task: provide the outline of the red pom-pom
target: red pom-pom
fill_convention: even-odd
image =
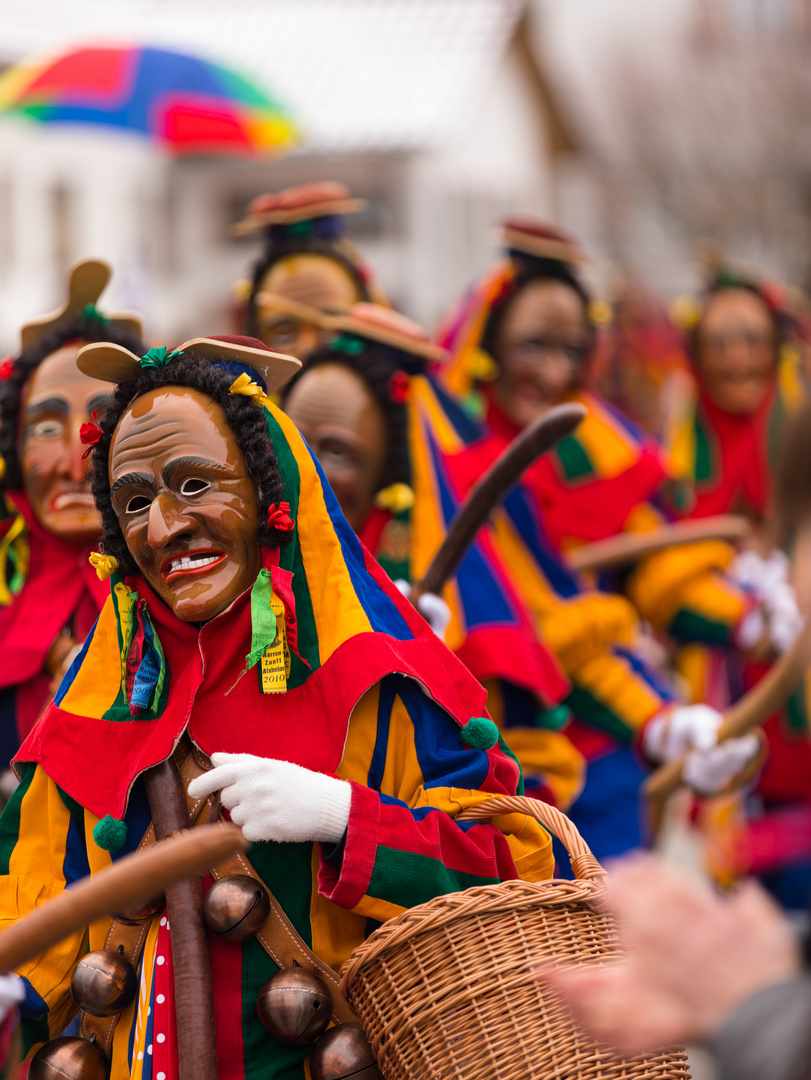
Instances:
[[[6,380],[14,373],[14,364],[11,357],[7,355],[0,363],[0,380]]]
[[[285,532],[292,530],[295,526],[293,519],[289,516],[290,504],[287,502],[281,502],[277,508],[276,503],[269,505],[268,516],[268,526],[278,529]]]
[[[396,404],[403,404],[408,400],[410,392],[410,385],[408,376],[403,370],[397,370],[391,376],[388,381],[389,398]]]
[[[81,442],[89,447],[83,456],[84,459],[91,453],[93,448],[102,436],[102,432],[96,423],[97,417],[96,411],[94,410],[91,417],[91,422],[81,425],[79,435]]]

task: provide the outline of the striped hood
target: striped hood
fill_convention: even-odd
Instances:
[[[262,695],[257,666],[234,686],[251,649],[250,591],[201,629],[177,619],[140,577],[133,583],[148,613],[165,660],[166,676],[149,709],[134,719],[124,707],[122,579],[111,577],[111,594],[82,651],[67,674],[56,697],[19,752],[16,761],[39,763],[62,789],[97,816],[122,817],[134,780],[145,770],[168,757],[185,728],[204,751],[248,752],[287,760],[328,773],[340,762],[350,712],[364,692],[390,671],[413,677],[461,726],[484,712],[484,690],[406,602],[349,528],[320,467],[293,424],[272,404],[266,408],[267,423],[295,526],[292,543],[282,549],[273,585],[288,586],[287,624],[295,623],[297,653],[292,654],[286,693]],[[265,566],[272,567],[275,553],[265,552]]]

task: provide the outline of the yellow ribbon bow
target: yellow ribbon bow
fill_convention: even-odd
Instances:
[[[98,579],[102,581],[107,579],[118,570],[119,564],[115,557],[107,556],[97,552],[90,552],[89,559],[91,565],[95,568]]]
[[[260,406],[266,406],[270,404],[270,400],[264,392],[259,384],[252,379],[246,372],[242,372],[234,381],[229,388],[229,393],[233,395],[243,395],[251,398],[254,403]]]

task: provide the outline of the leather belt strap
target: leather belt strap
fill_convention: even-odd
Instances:
[[[339,990],[340,976],[315,955],[300,936],[275,897],[244,855],[236,853],[211,871],[215,880],[235,874],[244,874],[259,882],[268,894],[271,908],[267,921],[255,937],[277,966],[282,969],[298,967],[314,972],[322,979],[330,995],[332,1006],[332,1019],[337,1023],[359,1023],[359,1018]],[[195,778],[212,768],[210,759],[195,747],[185,734],[173,754],[186,792],[190,826],[220,823],[218,800],[216,796],[195,800],[188,796],[188,784]],[[131,926],[112,920],[103,948],[116,951],[123,945],[123,954],[134,966],[141,954],[150,924]],[[94,1039],[109,1056],[114,1033],[121,1013],[108,1017],[96,1017],[82,1012],[81,1029],[85,1038]],[[139,851],[155,843],[154,827],[150,825],[139,845]]]

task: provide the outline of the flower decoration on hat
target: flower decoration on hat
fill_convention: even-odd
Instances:
[[[139,364],[142,369],[157,369],[165,367],[175,358],[182,355],[182,349],[178,349],[170,351],[164,346],[151,349],[140,358]]]
[[[87,449],[83,455],[83,459],[87,458],[101,438],[103,433],[97,422],[97,412],[94,410],[91,415],[91,423],[86,423],[81,425],[79,435],[81,442],[87,446]]]
[[[259,406],[269,406],[271,402],[260,385],[254,380],[250,376],[247,372],[243,372],[234,380],[229,389],[229,394],[246,396],[255,404]]]
[[[284,532],[292,531],[295,526],[295,521],[289,516],[290,506],[289,502],[279,502],[278,508],[275,503],[270,504],[268,511],[268,518],[267,523],[269,527],[277,529]]]
[[[397,369],[390,377],[388,381],[388,390],[390,399],[396,404],[404,404],[408,399],[410,395],[410,382],[407,374],[404,371]]]
[[[118,560],[114,556],[109,556],[96,552],[91,552],[89,556],[89,560],[96,572],[98,579],[102,581],[107,579],[118,570],[119,566]]]
[[[14,372],[14,363],[12,357],[6,356],[0,363],[0,380],[4,381],[10,378]]]

